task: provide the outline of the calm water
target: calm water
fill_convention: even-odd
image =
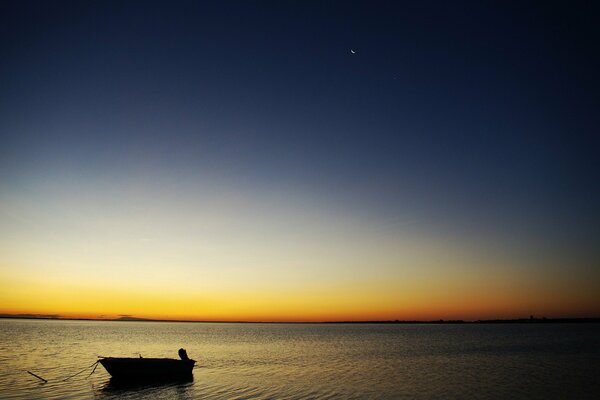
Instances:
[[[498,399],[514,398],[539,399],[557,398],[570,399],[600,398],[600,324],[496,325],[353,325],[233,324],[0,320],[0,398],[63,399],[93,398],[170,399],[441,399],[461,398]],[[88,371],[66,382],[59,381],[93,363],[98,355],[176,357],[179,347],[185,347],[191,357],[199,361],[193,381],[123,388],[112,385],[109,376],[101,366],[88,378]],[[30,370],[49,380],[45,385],[24,371]]]

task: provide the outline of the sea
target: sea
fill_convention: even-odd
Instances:
[[[0,399],[600,399],[600,323],[580,324],[310,324],[211,323],[37,320],[1,319],[0,324]],[[167,383],[117,384],[101,366],[93,367],[99,356],[178,358],[178,348],[185,348],[189,356],[198,362],[191,380]],[[49,382],[44,383],[26,371],[31,371]]]

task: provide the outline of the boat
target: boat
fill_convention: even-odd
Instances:
[[[145,358],[141,357],[137,358],[107,357],[103,357],[98,361],[114,379],[129,380],[150,380],[173,379],[191,377],[194,366],[196,361],[188,358],[184,349],[180,349],[179,354],[181,359],[161,358]]]

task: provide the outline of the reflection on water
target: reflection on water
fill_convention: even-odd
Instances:
[[[597,398],[600,388],[596,375],[600,367],[600,324],[472,325],[425,325],[237,324],[67,321],[0,320],[0,399],[61,399],[97,398],[106,399],[281,399],[399,399],[475,398],[486,399],[522,398],[535,399],[562,398]],[[174,382],[123,384],[113,381],[100,365],[91,377],[86,372],[66,382],[60,381],[96,361],[96,356],[147,357],[163,357],[176,358],[179,347],[185,347],[190,357],[199,361],[192,380]],[[49,380],[46,384],[27,374],[27,369]]]
[[[177,393],[178,395],[185,394],[186,390],[190,389],[194,381],[193,376],[183,378],[147,381],[139,380],[129,381],[110,378],[100,390],[101,393],[108,396],[115,396],[121,398],[131,396],[138,398],[141,393],[146,393],[152,395],[158,392],[164,394],[173,393]]]

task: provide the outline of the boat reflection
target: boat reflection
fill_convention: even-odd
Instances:
[[[150,380],[146,379],[129,380],[110,378],[101,390],[106,393],[115,394],[120,392],[135,391],[142,391],[151,390],[157,388],[165,389],[166,388],[174,388],[179,389],[188,387],[192,385],[194,380],[193,375],[173,378],[155,379]]]

